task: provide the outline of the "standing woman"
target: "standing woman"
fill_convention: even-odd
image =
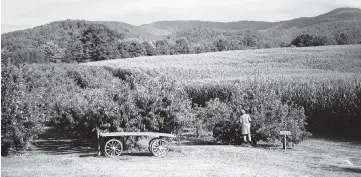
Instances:
[[[242,127],[241,132],[243,136],[244,140],[244,142],[247,142],[247,136],[250,143],[251,142],[250,125],[251,119],[249,115],[244,112],[246,111],[242,109],[241,111],[242,115],[240,117],[240,122]]]

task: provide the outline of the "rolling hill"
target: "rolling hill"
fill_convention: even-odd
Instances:
[[[199,27],[229,31],[234,31],[251,29],[256,30],[279,29],[286,29],[294,27],[297,28],[303,28],[319,24],[325,22],[337,22],[345,20],[361,20],[361,9],[355,8],[338,8],[327,13],[314,17],[303,17],[284,21],[276,22],[252,21],[223,22],[195,21],[197,20],[183,21],[162,21],[151,23],[152,24],[141,25],[140,28],[147,29],[156,29],[161,30],[165,33],[170,34],[177,32]]]
[[[125,23],[113,21],[99,21],[71,20],[57,21],[29,29],[22,30],[1,34],[2,46],[2,52],[6,58],[13,58],[13,60],[32,62],[40,62],[49,61],[49,55],[53,58],[56,52],[56,58],[66,58],[66,52],[73,57],[67,60],[72,61],[76,55],[87,55],[79,61],[89,61],[119,58],[126,58],[147,55],[191,53],[199,53],[215,51],[232,50],[239,50],[253,48],[268,48],[288,46],[295,37],[305,33],[322,38],[327,38],[326,45],[345,44],[354,44],[361,43],[361,10],[356,8],[339,8],[315,17],[305,17],[278,22],[248,21],[229,22],[189,21],[163,21],[137,26]],[[144,42],[149,42],[145,46]]]
[[[280,23],[278,22],[273,22],[253,21],[249,21],[227,22],[219,22],[201,21],[192,20],[188,21],[161,21],[149,24],[143,25],[139,27],[146,30],[151,29],[156,29],[164,31],[165,34],[172,34],[172,33],[195,28],[200,27],[223,30],[228,31],[234,31],[247,29],[262,30],[267,29],[276,25]]]
[[[338,22],[346,20],[349,21],[349,20],[360,21],[361,19],[361,9],[355,8],[338,8],[336,9],[331,11],[327,13],[314,17],[303,17],[290,20],[286,21],[282,21],[277,25],[276,25],[272,28],[281,29],[286,29],[294,27],[297,28],[303,28],[312,26],[327,22]]]
[[[164,21],[160,21],[149,24],[145,24],[138,26],[120,22],[112,21],[86,21],[87,23],[100,24],[104,25],[117,32],[123,33],[128,37],[139,37],[150,40],[158,39],[162,37],[162,36],[171,35],[176,32],[187,30],[199,27],[222,30],[225,31],[254,30],[284,29],[295,28],[303,28],[308,27],[326,22],[338,22],[346,20],[349,21],[361,21],[361,9],[355,8],[339,8],[315,17],[304,17],[288,20],[277,22],[253,21],[220,22],[203,21],[195,20]],[[17,31],[17,34],[28,31],[34,33],[40,29],[50,27],[58,27],[60,30],[65,29],[58,25],[74,21],[80,21],[78,20],[67,20],[63,21],[58,21],[54,22],[30,29],[22,30]],[[10,32],[6,35],[13,34],[13,32]],[[50,33],[54,33],[51,30]]]

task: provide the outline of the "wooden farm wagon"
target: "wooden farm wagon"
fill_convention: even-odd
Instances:
[[[149,150],[151,154],[157,157],[163,157],[167,155],[169,151],[169,144],[171,139],[176,137],[175,135],[167,133],[147,132],[112,132],[104,133],[97,130],[98,146],[98,154],[100,154],[101,150],[101,145],[105,156],[112,157],[120,156],[122,154],[123,148],[123,141],[124,137],[135,136],[142,136],[153,137],[149,143]],[[101,143],[102,141],[103,143],[105,139],[105,144]]]

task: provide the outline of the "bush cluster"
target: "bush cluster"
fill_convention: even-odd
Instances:
[[[290,130],[292,134],[290,141],[296,143],[307,137],[309,132],[318,135],[333,137],[359,139],[361,127],[361,91],[360,78],[356,77],[348,80],[340,79],[312,80],[307,81],[279,80],[266,79],[257,81],[237,82],[226,85],[191,86],[186,89],[194,104],[198,105],[196,115],[199,123],[198,129],[205,131],[213,131],[213,135],[220,140],[226,143],[235,143],[239,141],[239,125],[237,121],[240,115],[239,113],[240,109],[246,109],[253,119],[251,130],[255,140],[275,140],[280,138],[278,135],[280,130]]]
[[[262,140],[271,142],[280,139],[279,130],[288,130],[293,133],[289,138],[290,142],[297,143],[308,137],[310,131],[315,134],[338,135],[357,138],[361,129],[361,87],[359,78],[344,80],[312,80],[297,82],[286,80],[256,79],[247,81],[237,81],[227,84],[193,85],[184,86],[165,76],[159,75],[154,77],[151,73],[135,70],[108,67],[62,64],[31,64],[16,66],[3,62],[2,75],[2,149],[5,154],[11,150],[25,149],[42,129],[45,123],[55,126],[65,137],[77,139],[81,142],[90,142],[94,136],[96,127],[108,132],[119,131],[148,131],[174,133],[181,133],[184,128],[193,129],[198,136],[211,132],[215,138],[224,143],[240,143],[240,135],[239,118],[241,109],[245,109],[251,116],[252,120],[251,133],[255,142]]]
[[[46,123],[56,127],[61,134],[68,138],[75,138],[84,143],[91,141],[95,134],[94,129],[99,128],[104,132],[121,131],[147,131],[177,133],[183,125],[188,123],[191,104],[182,88],[173,81],[166,77],[151,78],[146,74],[135,71],[130,71],[108,67],[93,67],[77,65],[41,65],[33,64],[16,67],[12,66],[3,71],[3,77],[10,79],[3,79],[2,106],[2,144],[10,144],[7,149],[21,148],[25,147],[21,143],[31,142],[31,139],[39,133],[37,126],[42,127]],[[6,76],[8,70],[12,71],[12,75]],[[17,84],[11,85],[15,80]]]
[[[27,89],[26,81],[24,77],[26,73],[20,68],[18,68],[8,63],[2,62],[1,77],[1,145],[2,155],[8,155],[12,151],[25,149],[29,148],[36,135],[42,131],[42,122],[38,119],[44,116],[44,112],[41,108],[41,102],[32,99],[37,95],[32,95],[27,92],[28,88]]]
[[[206,131],[212,131],[215,138],[224,143],[240,143],[240,136],[241,136],[239,119],[240,115],[240,110],[244,109],[251,115],[252,119],[251,134],[255,143],[261,140],[271,142],[282,139],[280,138],[279,131],[284,130],[288,130],[292,132],[292,136],[289,137],[289,141],[295,143],[299,143],[310,135],[305,129],[306,121],[305,113],[303,107],[296,105],[290,100],[282,100],[282,96],[274,90],[274,88],[264,85],[260,82],[250,82],[248,83],[236,84],[229,86],[228,90],[231,96],[222,101],[217,97],[215,97],[209,101],[206,102],[206,106],[198,109],[196,113],[199,124],[202,125],[199,129]],[[207,95],[212,89],[205,88],[199,92],[207,93],[205,98],[208,99]],[[216,86],[215,88],[220,88]]]
[[[293,45],[299,47],[321,46],[330,45],[342,45],[349,44],[351,43],[348,35],[344,33],[341,33],[334,36],[321,36],[317,35],[303,34],[299,35],[294,39],[291,41],[291,45]]]

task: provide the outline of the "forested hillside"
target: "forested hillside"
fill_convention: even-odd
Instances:
[[[280,23],[281,24],[275,26],[275,28],[280,29],[287,29],[293,27],[302,28],[315,25],[326,22],[331,22],[349,20],[361,20],[361,10],[357,8],[338,8],[336,9],[331,11],[327,13],[314,17],[305,17],[293,19],[288,21],[284,21]]]
[[[171,34],[175,32],[192,29],[193,28],[202,27],[214,29],[219,29],[223,30],[232,31],[248,29],[260,30],[267,29],[276,25],[280,23],[278,22],[273,22],[253,21],[249,21],[227,22],[219,22],[199,21],[194,20],[190,21],[164,21],[156,22],[151,24],[141,25],[140,27],[144,29],[155,28],[164,30],[168,32],[168,34]]]
[[[29,29],[2,34],[2,59],[9,60],[14,64],[19,63],[76,62],[82,62],[104,60],[118,58],[127,58],[140,56],[167,55],[197,53],[231,50],[238,50],[254,48],[262,48],[296,46],[300,47],[309,46],[355,44],[361,43],[361,10],[354,8],[340,8],[315,17],[299,18],[287,21],[275,22],[242,21],[225,23],[221,22],[189,21],[162,21],[146,25],[136,26],[124,23],[111,21],[97,21],[71,20],[59,21]]]

